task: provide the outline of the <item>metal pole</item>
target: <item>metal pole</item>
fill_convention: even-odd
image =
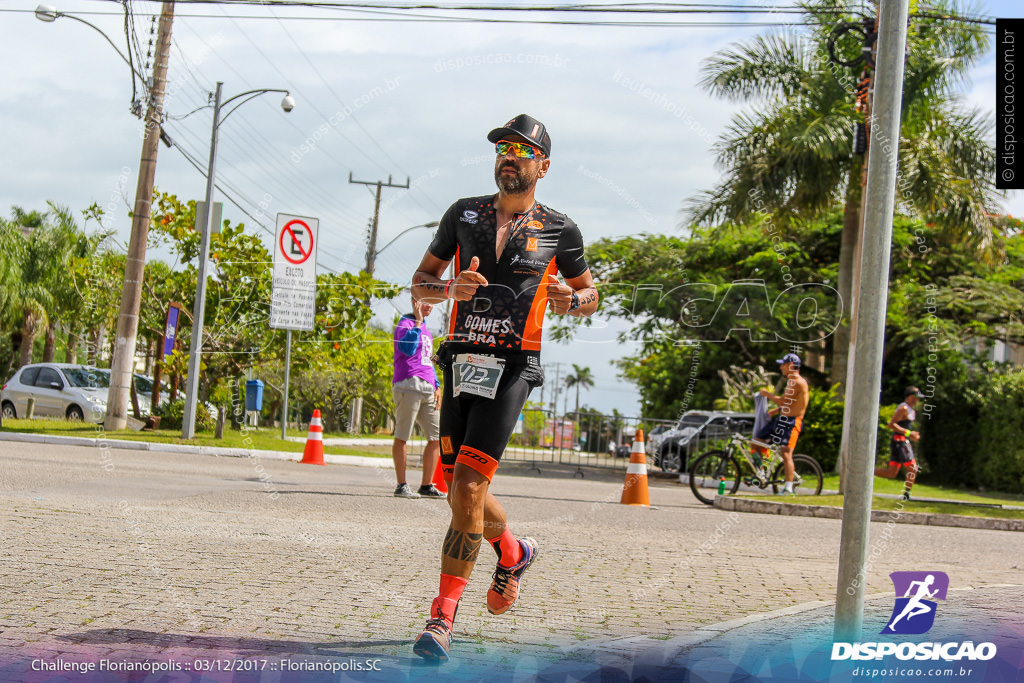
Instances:
[[[282,440],[286,439],[286,434],[288,410],[289,382],[290,370],[291,330],[289,328],[286,332],[285,368],[284,375],[283,397],[281,435]]]
[[[869,156],[867,193],[854,333],[857,350],[848,371],[848,382],[852,389],[849,447],[840,548],[834,640],[847,642],[859,639],[863,621],[863,603],[867,574],[865,565],[869,532],[887,294],[897,168],[908,0],[882,0],[880,10],[874,107],[869,120],[873,153]]]
[[[134,362],[152,199],[161,128],[162,111],[170,49],[174,2],[163,2],[159,26],[153,72],[153,82],[145,119],[146,127],[138,176],[131,232],[126,259],[124,276],[111,369],[111,377],[104,428],[108,430],[118,430],[126,427],[130,388],[133,376]]]
[[[196,298],[193,310],[193,321],[182,432],[182,439],[192,439],[195,435],[195,413],[198,400],[198,391],[205,306],[206,279],[209,242],[214,215],[213,206],[219,121],[221,105],[221,95],[223,83],[218,81],[216,86],[211,137],[211,145],[205,199],[207,209],[205,222],[202,228],[198,265]]]

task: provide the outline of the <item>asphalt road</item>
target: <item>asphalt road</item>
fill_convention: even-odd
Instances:
[[[440,547],[449,520],[445,501],[393,499],[394,470],[367,467],[313,466],[282,461],[0,442],[0,536],[5,558],[0,565],[0,659],[118,656],[157,657],[268,653],[382,658],[383,666],[416,674],[411,648],[437,587]],[[484,548],[457,618],[455,652],[468,662],[522,666],[524,656],[543,663],[599,648],[603,641],[633,637],[668,641],[709,625],[835,597],[840,529],[839,520],[728,513],[701,504],[678,482],[650,480],[652,509],[619,505],[623,482],[603,477],[576,478],[528,472],[524,465],[500,469],[492,488],[507,508],[514,533],[538,539],[541,554],[525,579],[521,602],[501,618],[487,614],[484,600],[494,560]],[[1024,533],[873,523],[867,593],[891,593],[890,571],[925,569],[947,572],[955,589],[1024,583]]]

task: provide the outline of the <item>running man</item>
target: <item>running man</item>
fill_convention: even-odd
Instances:
[[[920,432],[909,429],[916,419],[916,406],[923,395],[916,386],[908,386],[904,391],[905,400],[897,408],[888,426],[893,432],[890,448],[891,455],[888,466],[876,468],[874,472],[876,476],[887,478],[896,478],[901,469],[906,468],[904,490],[899,499],[907,502],[911,499],[910,492],[915,482],[918,468],[911,441],[916,442],[920,439]]]
[[[894,627],[905,615],[908,621],[915,616],[928,613],[933,609],[930,606],[922,602],[923,598],[933,598],[939,591],[938,587],[933,591],[927,590],[935,581],[935,576],[929,573],[924,580],[911,582],[904,596],[910,598],[901,613],[897,616],[888,624],[887,629],[894,632]],[[911,594],[915,589],[916,585],[916,592],[912,597]]]
[[[442,473],[449,485],[450,525],[442,546],[440,589],[431,606],[426,627],[416,640],[414,652],[429,661],[447,661],[458,604],[475,565],[482,539],[497,553],[497,564],[487,596],[488,611],[499,616],[511,608],[518,596],[521,577],[537,556],[537,543],[532,538],[517,539],[508,528],[505,511],[488,489],[530,391],[544,382],[539,355],[546,306],[559,315],[590,316],[597,310],[598,296],[585,258],[580,230],[570,218],[534,200],[536,182],[549,172],[551,141],[543,123],[523,113],[487,134],[497,153],[494,173],[498,194],[459,200],[448,209],[413,278],[413,297],[431,303],[453,299],[447,340],[438,353],[438,363],[444,372],[440,424]],[[456,278],[446,281],[440,278],[453,258]]]
[[[781,454],[783,459],[785,483],[778,495],[794,495],[793,481],[795,473],[793,453],[797,439],[802,428],[803,419],[809,400],[809,388],[807,382],[800,374],[802,362],[796,353],[788,353],[783,358],[776,361],[780,366],[780,371],[787,379],[783,395],[779,396],[766,389],[760,390],[760,394],[778,406],[769,412],[773,417],[764,430],[755,437],[781,447]]]

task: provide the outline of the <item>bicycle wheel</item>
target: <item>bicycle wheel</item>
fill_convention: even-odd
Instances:
[[[793,459],[795,472],[794,481],[794,492],[800,495],[820,495],[823,485],[823,472],[821,466],[813,457],[801,454],[794,454]],[[784,463],[780,463],[773,472],[772,479],[772,487],[774,492],[778,492],[784,480]]]
[[[740,469],[737,461],[724,451],[718,450],[704,453],[693,462],[689,472],[689,485],[695,496],[702,502],[712,506],[720,480],[724,478],[726,482],[726,491],[731,494],[738,490],[740,482]]]

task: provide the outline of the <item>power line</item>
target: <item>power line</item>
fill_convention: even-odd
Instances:
[[[253,42],[244,31],[236,25],[238,29],[261,55],[280,75],[285,81],[289,80],[287,76],[279,69],[273,60],[270,60],[268,56],[260,49],[259,45]],[[274,160],[278,167],[284,169],[284,175],[276,174],[279,178],[287,177],[294,174],[294,169],[281,162],[275,157]],[[363,151],[356,143],[343,133],[340,130],[339,132],[344,139],[349,142],[360,152],[379,165],[379,162],[378,162]],[[325,154],[333,161],[343,168],[346,167],[321,145],[316,148]],[[440,208],[431,209],[431,208],[425,206],[413,196],[413,200],[417,202],[423,210],[430,214],[442,212]],[[223,58],[218,55],[218,58],[240,79],[244,81],[243,77],[236,71],[232,65],[226,62]],[[181,24],[200,40],[209,48],[213,51],[209,44],[202,37],[196,34],[187,24],[183,23]],[[239,116],[252,130],[254,136],[258,136],[260,134],[250,124],[246,116],[239,114]],[[298,128],[293,121],[289,120],[286,122],[302,135],[305,136],[305,133]],[[310,104],[311,109],[325,119],[328,118],[314,105]],[[325,188],[321,188],[320,191],[325,196],[330,196],[334,192]],[[357,212],[344,206],[351,215],[347,220],[353,220]],[[199,79],[195,72],[189,67],[189,71],[198,82]],[[344,104],[332,89],[332,93],[339,101],[344,107]],[[293,88],[292,90],[301,96],[301,93],[297,90]],[[340,222],[343,226],[347,221],[343,220]],[[354,233],[359,229],[349,229]],[[304,181],[298,185],[302,186],[303,183],[308,184]],[[313,204],[317,204],[315,200],[310,203]],[[416,222],[411,219],[409,219],[412,222]],[[258,143],[255,147],[259,147]]]
[[[241,82],[245,83],[246,79],[228,62],[218,54],[217,57]],[[216,53],[210,45],[203,37],[196,33],[187,24],[183,23],[181,24],[200,40],[212,53]],[[268,63],[276,69],[283,80],[288,81],[288,77],[280,71],[280,69],[259,49],[258,45],[254,45]],[[305,139],[306,132],[301,130],[291,119],[285,119],[286,124],[290,126]],[[259,134],[251,124],[246,114],[243,112],[239,114],[239,118],[258,136]],[[326,150],[322,150],[325,155],[341,167],[346,170],[343,163]],[[295,172],[293,168],[274,159],[279,165],[279,167],[285,169],[286,175],[291,175]],[[364,152],[352,141],[347,136],[341,135],[348,141],[360,152],[372,161],[376,161]],[[310,108],[316,113],[323,117],[324,115],[310,102]],[[328,196],[334,192],[320,187],[321,192]],[[291,90],[302,97],[302,93],[295,88],[291,88]],[[189,69],[196,81],[200,79],[191,69]],[[244,36],[246,33],[236,26]],[[356,214],[352,211],[353,216]],[[305,104],[305,97],[303,99]],[[268,104],[265,106],[272,106]]]
[[[632,3],[545,5],[493,5],[446,3],[364,2],[293,0],[178,0],[182,4],[209,5],[273,6],[339,10],[394,10],[407,12],[411,10],[443,12],[456,11],[479,12],[537,12],[587,14],[673,15],[681,14],[807,14],[809,9],[796,5],[768,5],[752,6],[732,3],[670,3],[664,2]],[[982,18],[946,13],[935,13],[924,11],[912,13],[911,17],[937,19],[994,25],[995,21],[988,17]],[[823,8],[812,10],[816,14],[834,14],[838,17],[855,11],[845,8]]]
[[[237,119],[243,127],[238,135],[228,136],[222,140],[222,147],[227,147],[250,161],[254,165],[258,166],[275,177],[283,186],[291,183],[287,179],[295,174],[295,169],[284,164],[276,157],[272,155],[265,156],[284,173],[270,171],[265,160],[256,159],[249,152],[254,149],[261,149],[258,139],[259,133],[244,113],[239,113]],[[204,100],[207,94],[202,88],[201,77],[186,64],[186,70],[193,79],[182,81],[197,93],[200,101]],[[220,179],[223,185],[241,197],[261,214],[263,209],[225,178],[222,172]],[[320,251],[342,263],[359,270],[359,265],[321,246]],[[310,192],[306,187],[309,183],[296,181],[290,191],[301,195]],[[252,185],[259,186],[258,182],[236,167],[232,172],[246,178]],[[250,146],[243,145],[239,138],[243,136],[255,142]],[[339,226],[344,226],[351,217],[347,219],[340,216],[335,219]],[[192,133],[186,129],[180,129],[181,133],[192,139]],[[317,204],[317,198],[309,199],[307,196],[306,202],[311,205]],[[202,140],[197,140],[192,143],[202,147]],[[350,208],[346,210],[355,217],[356,212]],[[274,235],[268,228],[259,224],[269,234]],[[188,99],[188,92],[181,90],[181,94]],[[180,130],[176,128],[172,130],[177,137]],[[321,193],[331,194],[322,188]],[[297,191],[293,187],[303,188]],[[350,231],[357,235],[355,230]]]
[[[246,196],[243,192],[236,188],[229,182],[223,178],[215,183],[217,188],[225,198],[252,220],[255,225],[273,238],[276,232],[265,225],[241,205],[240,201],[233,196],[232,192],[245,202],[260,212],[262,211],[256,202]],[[205,179],[207,171],[185,145],[175,140],[174,146],[196,170],[200,172]],[[324,248],[321,244],[318,248],[319,253],[325,253],[343,263],[357,269],[362,267]],[[323,267],[333,273],[338,274],[336,270],[323,265]]]
[[[278,20],[282,30],[305,60],[311,69],[343,108],[350,109],[351,107],[344,102],[327,80],[323,76],[315,64],[308,56],[274,12],[270,9],[271,14]],[[387,159],[403,173],[410,175],[383,147],[363,125],[353,111],[346,116],[353,121],[379,150],[384,154]],[[439,213],[443,211],[432,199],[427,198],[433,205],[432,210],[420,203],[417,197],[412,197],[427,212],[435,211]]]
[[[376,11],[334,7],[343,12],[361,12],[375,14],[375,16],[316,16],[280,15],[276,17],[265,15],[229,15],[233,20],[256,20],[374,22],[439,23],[486,23],[509,24],[582,26],[620,28],[776,28],[801,27],[811,25],[806,21],[594,21],[578,21],[466,17],[437,17],[397,15]],[[912,14],[912,18],[932,18],[991,26],[984,30],[988,33],[994,33],[995,19],[952,15]],[[797,14],[786,8],[766,8],[761,12],[747,12],[744,14]],[[180,14],[176,17],[194,19],[217,19],[222,17],[208,14]],[[74,14],[85,16],[114,16],[114,12],[84,11]],[[33,13],[33,10],[11,9],[0,9],[0,13]],[[708,9],[700,14],[717,14],[718,10]],[[154,16],[148,13],[139,13],[143,16]],[[263,1],[252,4],[265,5]]]

